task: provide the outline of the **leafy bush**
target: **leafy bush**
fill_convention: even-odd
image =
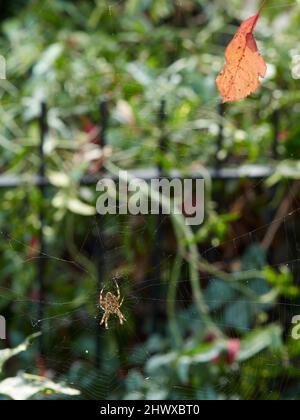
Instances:
[[[300,351],[299,343],[289,339],[291,320],[299,298],[299,288],[296,283],[298,255],[296,212],[287,215],[297,204],[299,170],[298,155],[298,106],[299,52],[297,48],[300,4],[279,5],[271,1],[258,25],[256,38],[264,40],[262,50],[270,70],[260,91],[251,98],[220,111],[215,79],[224,62],[224,50],[240,21],[250,14],[242,1],[168,0],[135,1],[70,1],[54,0],[46,2],[31,0],[22,7],[9,7],[2,17],[0,48],[7,61],[7,80],[0,83],[0,135],[2,175],[16,175],[23,182],[21,187],[1,190],[0,235],[0,310],[9,323],[9,347],[14,347],[42,326],[45,353],[42,359],[35,345],[8,363],[1,378],[0,392],[13,398],[47,398],[57,392],[73,398],[223,399],[296,398],[300,373],[297,367]],[[98,220],[95,209],[96,189],[80,185],[80,178],[89,175],[98,176],[103,169],[115,175],[119,169],[148,168],[161,165],[165,172],[176,167],[184,176],[194,169],[206,177],[206,222],[198,229],[188,229],[180,216],[164,221],[164,244],[157,244],[157,219],[119,216]],[[98,276],[104,262],[107,268],[100,273],[106,287],[111,287],[112,276],[119,272],[127,322],[123,329],[113,322],[107,333],[98,326]],[[206,169],[217,161],[230,166],[254,163],[274,167],[274,175],[266,182],[252,182],[247,179],[212,182]],[[39,120],[42,100],[47,102],[49,127],[45,147],[46,170],[51,186],[44,197],[28,180],[40,170],[39,144]],[[46,297],[39,296],[37,265],[40,243],[41,209],[45,214]],[[104,140],[98,105],[105,97],[109,103],[110,117],[105,150],[98,145]],[[163,247],[158,282],[153,252],[158,245]],[[166,100],[167,116],[164,127],[159,126],[161,100]],[[274,136],[278,142],[279,163],[275,162],[272,152]],[[167,139],[167,150],[159,150],[158,145],[162,135]],[[218,146],[217,138],[222,128],[225,142]],[[41,318],[37,312],[40,299],[45,311]],[[100,251],[104,240],[107,251],[103,257]],[[294,182],[291,194],[287,194],[290,180]]]

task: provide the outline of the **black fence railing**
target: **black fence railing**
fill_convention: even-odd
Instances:
[[[48,112],[47,105],[43,102],[39,119],[40,133],[40,141],[39,148],[40,166],[37,176],[7,175],[0,175],[0,189],[6,189],[17,188],[28,184],[40,188],[42,199],[39,216],[40,224],[39,241],[40,245],[39,256],[37,260],[37,282],[39,290],[39,301],[37,312],[39,321],[43,319],[47,292],[45,288],[46,262],[46,247],[44,231],[45,227],[45,216],[43,208],[43,202],[46,197],[48,188],[53,186],[47,178],[46,173],[46,161],[44,151],[44,145],[48,130],[47,117]],[[223,124],[221,121],[217,138],[217,149],[215,168],[204,168],[212,180],[238,180],[243,178],[257,180],[268,178],[274,171],[273,166],[259,165],[243,165],[236,167],[224,167],[218,157],[224,143],[224,135]],[[166,176],[171,179],[182,178],[182,174],[176,170],[172,170],[165,174],[161,162],[158,161],[156,167],[129,171],[128,172],[140,179],[148,181]],[[96,236],[95,240],[94,257],[97,262],[98,277],[97,282],[97,292],[100,292],[105,274],[105,240]],[[155,280],[159,280],[161,275],[160,271],[162,255],[163,225],[161,216],[158,216],[153,263]],[[108,100],[103,100],[100,105],[100,135],[101,147],[107,146],[107,130],[109,126],[109,107]],[[158,123],[161,133],[158,146],[161,153],[166,152],[168,147],[165,125],[167,117],[166,110],[166,102],[162,100],[158,116]],[[275,112],[273,121],[274,129],[274,138],[271,151],[273,158],[278,158],[279,112]],[[96,339],[96,364],[100,366],[100,356],[101,348],[99,324],[97,326],[95,335]],[[80,178],[80,184],[86,186],[98,184],[99,177],[90,175]],[[204,178],[199,171],[189,173],[188,177],[194,179]],[[103,217],[99,215],[97,219],[98,231],[102,233]],[[43,339],[41,335],[39,352],[42,357],[45,353]],[[224,105],[219,105],[220,120],[223,121]],[[109,174],[105,174],[106,177],[115,178]]]

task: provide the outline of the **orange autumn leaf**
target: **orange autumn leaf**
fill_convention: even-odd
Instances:
[[[217,78],[216,83],[224,102],[229,102],[243,99],[256,91],[260,85],[260,81],[259,77],[264,78],[267,70],[267,66],[263,58],[259,52],[257,46],[253,33],[261,12],[266,2],[265,1],[256,15],[243,22],[232,41],[228,46],[225,53],[226,63],[223,69]]]

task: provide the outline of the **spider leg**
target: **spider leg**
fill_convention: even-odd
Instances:
[[[120,310],[119,309],[116,313],[119,318],[120,324],[123,325],[123,322],[127,320],[126,319],[123,314],[122,314]]]
[[[115,278],[115,282],[117,291],[117,298],[119,301],[120,297],[120,291],[119,286],[116,279]]]
[[[100,324],[101,326],[104,322],[106,317],[106,314],[104,313],[101,321]]]
[[[99,303],[102,309],[103,309],[102,304],[103,306],[103,294],[104,288],[102,288],[100,292]]]
[[[107,314],[105,318],[105,328],[108,330],[109,329],[108,324],[109,314]]]
[[[124,301],[124,296],[119,304],[119,307],[121,307]]]

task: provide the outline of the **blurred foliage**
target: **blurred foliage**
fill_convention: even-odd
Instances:
[[[74,389],[67,388],[63,385],[57,384],[46,378],[20,373],[17,377],[4,379],[0,384],[0,399],[26,400],[39,395],[41,398],[43,394],[49,396],[55,393],[56,395],[60,394],[72,396],[79,395],[79,392]],[[27,339],[24,343],[13,349],[5,349],[0,351],[0,376],[2,373],[3,365],[9,360],[15,356],[27,350],[32,341],[40,335],[36,334]]]
[[[278,233],[280,241],[272,245],[271,252],[263,247],[260,226],[269,226],[275,210],[286,195],[288,179],[299,179],[299,107],[300,51],[298,45],[300,2],[284,4],[269,0],[256,32],[270,72],[258,93],[247,100],[226,107],[222,115],[214,80],[224,62],[224,49],[240,22],[257,9],[258,1],[166,0],[57,0],[2,2],[0,50],[7,62],[7,80],[0,82],[0,118],[1,174],[17,174],[25,183],[19,189],[1,189],[0,236],[0,312],[7,318],[9,330],[8,345],[14,347],[43,325],[46,355],[41,361],[35,345],[5,365],[0,392],[10,395],[12,388],[29,399],[41,391],[66,393],[75,398],[74,391],[56,384],[61,381],[80,391],[83,398],[186,399],[259,399],[298,398],[300,344],[288,338],[294,309],[299,297],[296,268],[281,261],[298,260],[297,225]],[[188,284],[190,262],[181,260],[177,248],[186,244],[176,244],[171,227],[166,222],[161,283],[143,283],[153,277],[153,253],[157,223],[156,218],[106,217],[99,226],[95,213],[96,189],[80,186],[79,179],[85,175],[98,175],[106,158],[122,168],[143,168],[162,164],[165,171],[175,167],[184,174],[215,165],[216,157],[224,164],[258,163],[273,166],[275,171],[267,186],[242,180],[215,183],[207,195],[205,224],[194,232],[188,244],[196,246],[209,262],[199,259],[199,278],[212,321],[219,330],[209,329],[197,310],[197,301]],[[115,322],[107,333],[98,328],[97,266],[101,239],[109,249],[104,284],[110,288],[112,276],[118,271],[122,276],[121,288],[128,322],[121,330]],[[27,183],[28,176],[37,174],[39,169],[39,119],[42,101],[47,102],[49,130],[45,147],[47,175],[52,185],[43,201],[40,190]],[[37,320],[38,293],[37,266],[41,208],[46,214],[45,234],[47,259],[45,317]],[[105,97],[108,101],[111,113],[107,135],[109,146],[100,149],[102,138],[99,104]],[[163,154],[157,147],[162,132],[158,122],[161,99],[166,99],[167,116],[163,133],[169,141]],[[272,149],[275,135],[278,141],[279,163],[273,160]],[[217,138],[223,125],[224,143],[218,149]],[[101,337],[101,350],[95,347],[95,334]],[[14,374],[29,367],[31,374]],[[98,356],[100,366],[94,366]]]

